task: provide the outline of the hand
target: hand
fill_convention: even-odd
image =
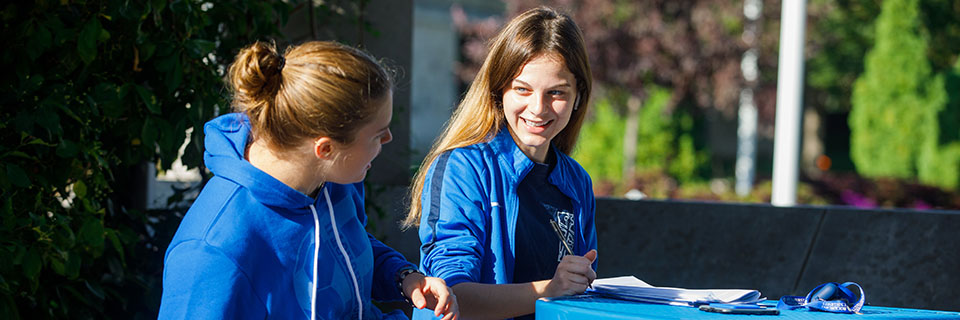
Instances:
[[[405,294],[416,308],[421,309],[426,308],[435,310],[434,316],[444,315],[443,320],[454,320],[459,318],[459,309],[456,297],[451,289],[446,284],[444,280],[436,277],[426,277],[419,273],[411,273],[404,279],[402,287]]]
[[[586,289],[596,278],[596,274],[592,267],[593,262],[597,256],[597,250],[591,250],[583,256],[569,255],[564,256],[557,268],[554,276],[547,285],[544,293],[546,297],[551,297],[564,296],[584,293]]]

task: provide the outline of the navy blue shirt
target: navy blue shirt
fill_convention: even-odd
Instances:
[[[573,249],[576,229],[571,200],[554,185],[549,183],[548,178],[556,163],[555,159],[549,159],[550,164],[535,163],[533,167],[520,183],[517,189],[519,207],[515,235],[515,263],[513,283],[522,283],[550,279],[554,276],[558,263],[567,252],[550,223],[551,219],[557,222],[560,232],[570,248]]]

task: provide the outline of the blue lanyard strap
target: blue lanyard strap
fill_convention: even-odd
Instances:
[[[865,297],[862,287],[856,283],[852,282],[846,282],[842,284],[831,282],[819,285],[804,297],[796,296],[785,296],[780,299],[777,308],[785,310],[791,310],[803,308],[836,313],[858,313],[864,305]],[[854,287],[859,291],[859,296],[855,295],[848,287]]]

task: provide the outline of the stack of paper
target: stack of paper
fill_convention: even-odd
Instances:
[[[596,279],[593,283],[593,289],[587,291],[606,296],[629,300],[652,303],[688,306],[695,306],[712,303],[755,303],[763,299],[759,290],[733,289],[691,289],[664,287],[654,287],[633,276],[623,276],[612,278]]]

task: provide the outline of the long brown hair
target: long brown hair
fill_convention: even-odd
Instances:
[[[274,44],[257,42],[240,51],[229,69],[227,81],[233,92],[233,104],[236,111],[246,113],[250,119],[254,139],[264,139],[271,146],[282,150],[293,147],[303,139],[327,136],[342,143],[350,143],[356,130],[368,121],[376,111],[372,101],[382,98],[393,90],[393,78],[387,69],[369,55],[361,50],[334,42],[314,41],[290,47],[280,56]]]
[[[432,163],[439,155],[446,151],[487,141],[498,133],[505,121],[502,105],[503,90],[509,85],[528,61],[542,54],[554,54],[561,57],[567,68],[576,77],[578,105],[566,127],[551,142],[564,154],[570,153],[574,147],[586,113],[592,85],[592,77],[581,31],[569,16],[547,7],[539,7],[525,12],[512,19],[490,42],[490,50],[470,88],[447,124],[443,132],[423,161],[411,187],[409,212],[402,224],[404,228],[419,225],[421,213],[421,198],[426,177]]]

